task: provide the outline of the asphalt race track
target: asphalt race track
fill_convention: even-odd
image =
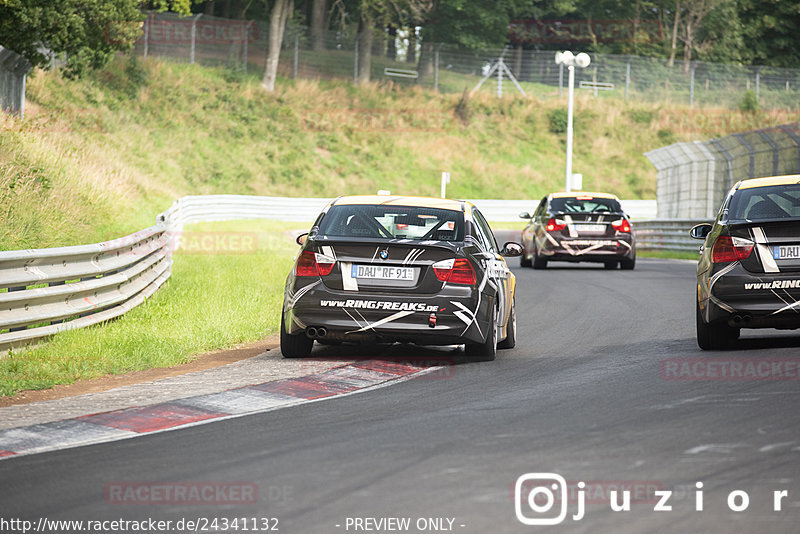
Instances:
[[[640,259],[635,271],[606,271],[599,266],[554,264],[544,272],[518,268],[518,259],[510,259],[517,277],[518,342],[515,349],[501,351],[495,362],[466,363],[458,350],[400,346],[369,348],[317,347],[313,357],[337,358],[355,351],[361,356],[453,362],[440,370],[387,388],[133,439],[0,461],[0,515],[5,518],[89,519],[277,518],[279,532],[303,534],[350,532],[415,532],[510,533],[552,530],[564,532],[797,532],[800,515],[800,391],[793,362],[800,361],[800,339],[791,332],[747,332],[732,351],[700,352],[694,340],[694,264],[685,261]],[[163,484],[181,482],[250,484],[259,490],[256,504],[118,504],[108,497],[108,485],[133,483]],[[543,491],[535,501],[541,512],[532,510],[527,496],[546,481],[526,481],[517,500],[514,484],[523,473],[560,473],[574,492],[579,481],[585,481],[585,516],[577,521],[578,497],[547,504]],[[556,517],[564,505],[568,513],[561,526],[528,526],[516,519],[515,500],[526,518]],[[631,511],[611,512],[608,502],[610,489],[631,490]],[[367,519],[410,518],[407,530],[379,528]],[[745,511],[732,512],[727,496],[736,490],[746,493],[750,503]],[[672,511],[657,511],[653,490],[673,492],[666,503]],[[788,491],[779,511],[773,511],[773,491]],[[696,482],[702,482],[703,511],[696,511]],[[735,377],[720,376],[736,364],[745,371]],[[732,494],[733,507],[741,506],[744,493]],[[747,375],[755,367],[768,375]]]

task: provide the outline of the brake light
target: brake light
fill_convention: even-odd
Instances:
[[[476,274],[473,266],[467,259],[463,258],[439,261],[433,264],[432,267],[438,280],[455,284],[472,285],[476,283]]]
[[[303,277],[308,276],[326,276],[331,272],[336,261],[323,255],[315,253],[309,250],[305,250],[298,258],[295,271],[297,276]]]
[[[712,251],[712,263],[726,263],[743,260],[749,257],[754,247],[754,242],[743,238],[733,237],[723,235],[719,237],[714,244]]]
[[[611,225],[616,231],[624,233],[631,233],[631,228],[630,224],[628,220],[623,218],[624,219],[619,219],[615,221],[612,221]]]
[[[548,232],[558,231],[562,230],[566,228],[566,224],[562,221],[560,221],[554,218],[552,218],[547,221],[546,228]]]

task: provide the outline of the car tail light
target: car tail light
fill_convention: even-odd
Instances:
[[[624,218],[623,219],[619,219],[615,221],[612,221],[611,225],[616,231],[624,233],[631,233],[631,227],[629,221]]]
[[[472,285],[476,283],[476,274],[472,264],[466,259],[461,258],[457,259],[450,259],[437,262],[431,265],[438,280],[455,284],[459,284]]]
[[[306,250],[298,258],[295,271],[297,276],[303,277],[308,276],[327,276],[332,270],[335,262],[332,258]]]
[[[714,244],[712,251],[712,263],[727,263],[745,259],[749,257],[754,247],[754,242],[743,238],[733,237],[723,235],[719,237]]]
[[[550,218],[547,223],[546,226],[547,231],[550,232],[563,230],[567,225],[562,221],[558,220],[554,218]]]

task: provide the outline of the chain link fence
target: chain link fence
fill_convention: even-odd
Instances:
[[[0,45],[0,108],[4,111],[24,116],[25,92],[26,77],[31,68],[31,64],[22,56]]]
[[[760,177],[800,173],[800,122],[771,128],[748,131],[706,141],[676,143],[644,154],[656,168],[658,173],[657,200],[659,218],[714,218],[726,193],[737,181]]]
[[[355,34],[344,31],[329,31],[312,41],[306,28],[289,26],[285,33],[278,74],[291,78],[349,79],[358,82],[359,67],[363,68],[369,54],[369,80],[421,86],[445,93],[455,93],[473,89],[500,58],[527,92],[544,96],[561,94],[565,90],[566,72],[554,62],[554,51],[528,50],[517,48],[470,50],[444,44],[425,44],[379,31],[374,32],[370,51],[360,50]],[[592,63],[587,69],[576,69],[576,85],[602,97],[615,97],[657,103],[737,108],[741,105],[748,91],[752,91],[761,109],[800,109],[800,70],[757,66],[745,66],[696,62],[686,65],[681,60],[670,65],[667,59],[630,56],[592,54]],[[266,21],[233,20],[205,15],[182,17],[168,13],[149,13],[144,26],[144,33],[136,43],[135,50],[141,56],[169,58],[194,63],[221,65],[260,72],[265,66],[269,26]],[[494,77],[482,86],[485,91],[512,93],[517,90],[509,79]]]

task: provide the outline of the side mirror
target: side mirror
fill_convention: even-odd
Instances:
[[[699,239],[704,240],[711,231],[713,226],[708,223],[701,223],[691,228],[690,232],[690,236],[695,239]]]
[[[523,212],[519,214],[519,217],[522,219],[530,219],[533,217],[527,212]]]
[[[308,237],[308,232],[301,234],[296,238],[296,243],[301,246],[305,243]]]
[[[513,242],[506,242],[503,247],[500,253],[503,256],[510,257],[514,257],[521,256],[523,252],[523,248],[520,244]]]

